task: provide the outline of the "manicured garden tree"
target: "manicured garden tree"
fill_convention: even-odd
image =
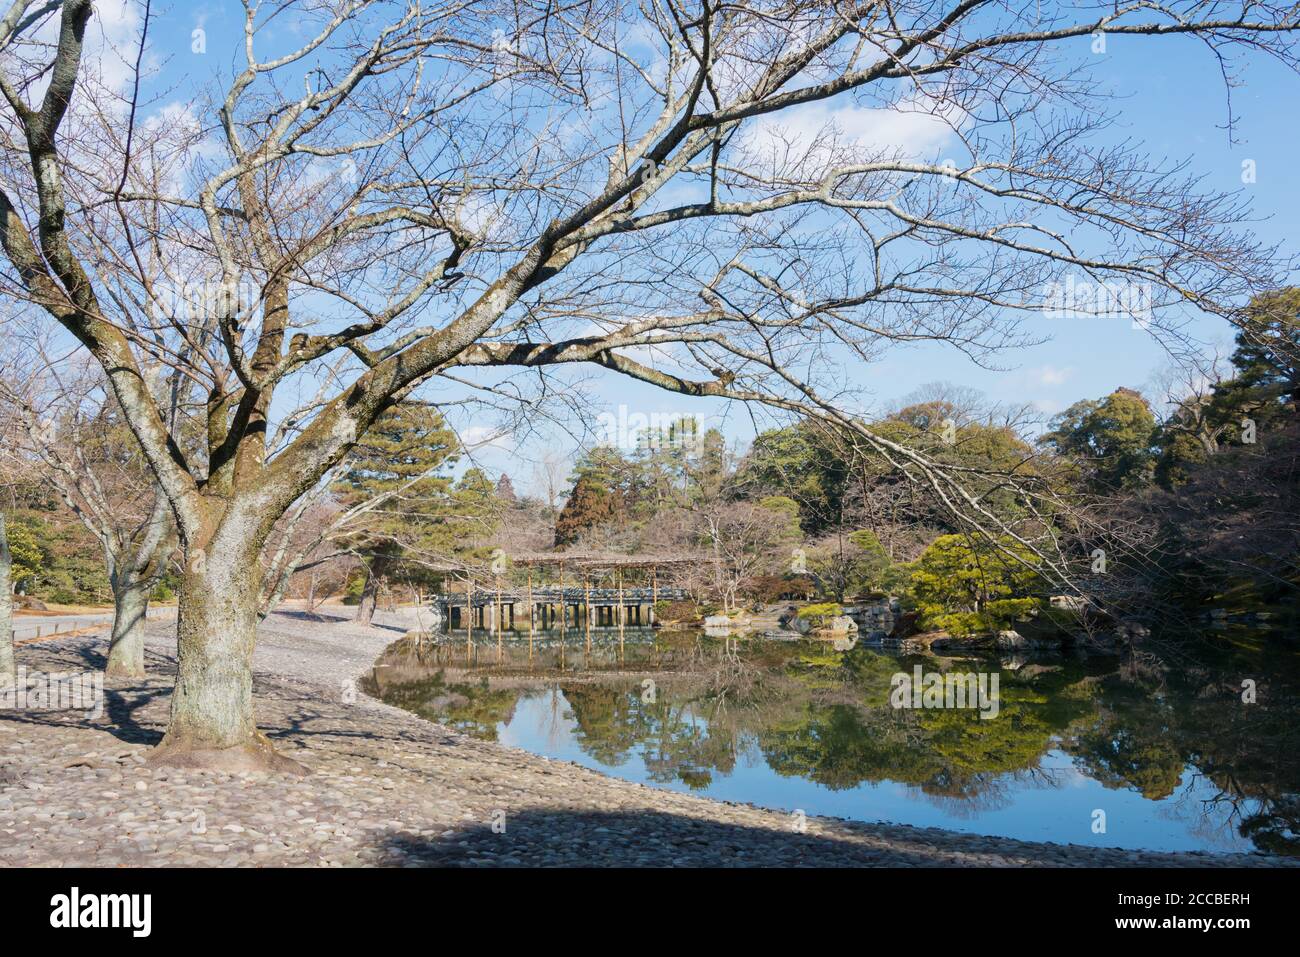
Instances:
[[[121,90],[83,80],[94,0],[14,0],[0,19],[6,123],[0,236],[9,264],[7,291],[44,311],[100,363],[172,510],[183,554],[176,677],[168,729],[152,760],[187,765],[290,767],[258,732],[252,706],[252,654],[263,586],[260,553],[279,520],[335,467],[388,409],[432,381],[520,397],[499,381],[515,369],[551,384],[559,367],[582,364],[688,396],[754,403],[843,425],[926,485],[977,534],[1015,535],[964,486],[966,472],[869,431],[843,386],[870,377],[856,366],[901,342],[938,341],[979,357],[1018,343],[1017,318],[1039,315],[1066,275],[1143,286],[1144,321],[1155,334],[1175,334],[1163,317],[1192,306],[1228,317],[1251,292],[1275,286],[1285,265],[1238,230],[1249,211],[1135,149],[1103,140],[1105,87],[1086,68],[1096,36],[1186,40],[1218,65],[1250,51],[1296,65],[1292,6],[1186,0],[1113,6],[913,0],[748,5],[501,1],[246,4],[237,65],[175,108],[149,113],[156,85],[139,70]],[[182,368],[209,427],[201,455],[179,442],[146,377],[154,363]],[[945,144],[941,152],[909,142],[850,140],[828,118],[850,106],[888,117],[927,115]],[[159,292],[180,273],[190,282],[210,277],[219,291],[195,320],[158,307]],[[783,122],[832,104],[817,134],[800,142]],[[158,61],[141,46],[102,54],[148,68]],[[305,43],[293,50],[277,29],[288,17]]]
[[[1034,568],[1035,555],[1012,541],[994,544],[962,535],[944,535],[935,540],[910,568],[910,589],[924,626],[963,635],[1005,627],[1014,617],[1027,613],[1038,605],[1031,592],[1042,583]]]

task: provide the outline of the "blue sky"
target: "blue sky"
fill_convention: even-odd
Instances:
[[[1294,249],[1290,227],[1297,211],[1296,191],[1288,173],[1300,151],[1300,134],[1292,120],[1300,80],[1261,57],[1241,66],[1244,86],[1231,90],[1237,123],[1232,140],[1225,128],[1228,112],[1226,92],[1215,59],[1196,41],[1109,37],[1106,52],[1094,60],[1097,78],[1122,98],[1112,103],[1119,121],[1107,136],[1141,140],[1155,158],[1190,159],[1192,172],[1204,175],[1206,188],[1247,191],[1258,218],[1258,237]],[[870,366],[856,366],[854,385],[868,393],[873,406],[884,410],[926,383],[942,381],[975,388],[997,402],[1032,404],[1046,417],[1080,398],[1100,396],[1121,385],[1142,388],[1169,362],[1156,341],[1121,319],[1034,319],[1026,328],[1031,334],[1051,337],[1049,342],[999,357],[1000,370],[980,369],[959,352],[938,346],[898,348]],[[175,84],[178,100],[187,86],[236,66],[243,8],[234,3],[208,3],[162,10],[151,28],[154,56],[168,59],[162,80]],[[608,374],[592,376],[586,385],[595,402],[591,413],[616,412],[619,406],[666,415],[677,413],[702,415],[706,424],[720,426],[733,444],[742,448],[755,432],[747,410],[686,399]],[[508,469],[519,487],[531,487],[532,461],[545,453],[568,456],[575,450],[571,438],[556,435],[516,449],[509,438],[481,448],[475,457],[491,470]],[[1205,344],[1229,343],[1232,330],[1220,320],[1201,317],[1191,327]],[[206,30],[207,54],[191,54],[191,30]],[[1257,182],[1244,186],[1241,175],[1243,160],[1254,160]],[[293,33],[292,20],[280,29]],[[491,430],[475,428],[478,438]]]

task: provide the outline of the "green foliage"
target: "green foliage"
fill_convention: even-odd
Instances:
[[[1100,400],[1084,400],[1074,404],[1052,421],[1053,428],[1039,442],[1076,463],[1081,470],[1086,485],[1094,492],[1109,493],[1140,487],[1149,483],[1155,469],[1156,421],[1150,407],[1140,394],[1127,388],[1121,388]]]
[[[1256,436],[1280,433],[1293,418],[1300,391],[1300,289],[1291,287],[1256,296],[1243,311],[1235,349],[1230,361],[1236,375],[1215,384],[1210,394],[1188,396],[1164,425],[1159,436],[1160,454],[1155,477],[1168,490],[1187,484],[1196,473],[1211,465],[1212,456],[1224,446],[1241,446],[1244,433],[1242,420],[1248,418],[1255,423]]]
[[[1001,540],[997,546],[984,540],[960,535],[945,535],[935,540],[910,568],[910,596],[920,613],[924,627],[946,630],[953,634],[962,635],[996,630],[1035,607],[1037,601],[1030,595],[1038,586],[1038,579],[1033,569],[1037,562],[1032,552],[1012,540]]]
[[[9,520],[6,524],[8,543],[12,560],[11,571],[11,579],[15,591],[26,593],[36,581],[42,567],[44,557],[28,523]]]
[[[501,506],[494,484],[478,469],[470,469],[455,483],[449,474],[458,457],[459,447],[455,435],[436,410],[418,403],[402,403],[385,413],[364,435],[347,459],[347,469],[334,489],[344,507],[378,503],[350,525],[344,543],[365,562],[372,585],[396,573],[410,579],[428,578],[425,568],[442,557],[472,552],[474,539],[485,537],[494,529]]]
[[[1255,296],[1244,311],[1242,327],[1236,337],[1236,348],[1230,360],[1237,373],[1236,377],[1216,390],[1236,395],[1238,407],[1250,412],[1266,426],[1283,414],[1284,402],[1294,406],[1300,399],[1300,287],[1290,287]]]
[[[832,602],[810,604],[799,609],[797,613],[799,618],[821,618],[838,617],[844,615],[844,609],[840,604]]]
[[[792,530],[797,534],[800,509],[798,503],[788,496],[782,495],[770,495],[760,499],[759,506],[781,516],[785,522],[789,524]]]
[[[367,580],[367,573],[362,570],[349,575],[345,583],[342,601],[343,605],[359,605]]]
[[[758,498],[764,490],[780,491],[782,495],[795,503],[803,532],[817,534],[832,526],[841,513],[849,471],[847,465],[831,446],[823,433],[810,424],[802,423],[787,428],[765,432],[757,436],[742,466],[736,482],[738,488]]]
[[[62,604],[96,603],[107,600],[110,594],[101,546],[70,513],[51,506],[47,508],[31,508],[13,512],[7,516],[7,529],[13,564],[11,574],[15,592]]]

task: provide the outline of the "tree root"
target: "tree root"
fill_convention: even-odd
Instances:
[[[254,771],[303,776],[312,773],[306,766],[278,752],[264,734],[258,732],[253,740],[246,744],[223,748],[214,748],[174,741],[168,736],[147,756],[147,763],[154,767],[165,767],[216,770],[236,773]]]

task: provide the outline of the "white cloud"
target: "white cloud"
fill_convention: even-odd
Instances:
[[[931,159],[953,140],[952,125],[942,117],[906,101],[889,108],[863,107],[847,102],[837,106],[832,100],[807,104],[764,116],[749,129],[745,150],[762,160],[780,165],[795,163],[807,172],[833,163],[891,157],[919,160]]]
[[[1057,367],[1049,364],[1027,370],[1027,376],[1033,384],[1041,386],[1057,386],[1062,385],[1072,377],[1074,372],[1073,367]]]

